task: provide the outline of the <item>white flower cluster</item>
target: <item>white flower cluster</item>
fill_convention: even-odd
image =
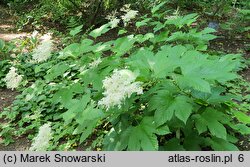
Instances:
[[[33,53],[32,58],[35,63],[39,63],[47,60],[51,55],[52,50],[53,46],[53,41],[51,40],[51,36],[50,34],[46,34],[41,37],[41,40],[42,38],[41,44],[36,47],[33,51]]]
[[[112,75],[113,76],[107,77],[103,80],[103,86],[105,90],[103,94],[105,97],[102,98],[98,103],[98,105],[104,106],[107,110],[112,107],[116,106],[116,105],[120,108],[122,103],[127,97],[129,98],[133,93],[142,94],[143,94],[143,89],[141,86],[142,82],[134,82],[136,78],[135,74],[132,71],[125,69],[122,70],[114,70],[114,71]]]
[[[111,27],[112,28],[113,28],[117,27],[120,22],[120,19],[119,19],[116,17],[110,21]]]
[[[105,18],[107,19],[111,22],[109,22],[111,26],[111,28],[113,28],[117,27],[120,22],[121,19],[119,19],[116,17],[117,11],[116,10],[114,11],[109,15]]]
[[[121,17],[123,21],[125,26],[129,23],[129,21],[135,18],[138,12],[139,11],[131,10],[130,8],[130,4],[125,4],[127,5],[123,5],[125,6],[120,10],[126,12],[126,14],[122,16]]]
[[[91,69],[96,67],[102,62],[101,58],[99,58],[95,60],[89,64],[89,66]]]
[[[130,4],[126,4],[122,9],[121,7],[121,11],[125,12],[125,15],[121,16],[121,19],[118,19],[116,16],[117,11],[116,13],[116,11],[111,14],[112,15],[107,16],[107,19],[111,21],[109,22],[111,26],[111,28],[113,28],[117,27],[121,20],[122,19],[125,26],[130,22],[130,20],[134,19],[138,13],[139,12],[131,9],[130,8]]]
[[[15,67],[11,67],[10,70],[4,79],[4,80],[6,83],[7,88],[12,89],[12,90],[18,87],[20,83],[22,80],[22,76],[17,74],[16,69]]]
[[[37,136],[34,139],[34,141],[31,146],[29,150],[32,151],[46,151],[49,145],[49,142],[52,138],[52,131],[50,125],[51,127],[51,123],[46,123],[48,124],[45,124],[39,128],[39,132]]]

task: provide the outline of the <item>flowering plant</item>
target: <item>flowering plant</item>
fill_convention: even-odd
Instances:
[[[11,67],[10,70],[4,79],[4,80],[6,83],[7,88],[9,88],[13,90],[13,89],[17,88],[20,84],[20,83],[22,80],[22,76],[17,74],[16,69],[15,67]]]
[[[5,113],[12,122],[19,121],[19,125],[22,128],[28,124],[26,131],[34,126],[40,129],[32,148],[39,145],[40,141],[45,135],[46,139],[43,148],[47,147],[48,142],[52,140],[54,145],[49,149],[59,149],[61,139],[69,139],[65,147],[74,146],[78,143],[88,142],[90,139],[97,138],[92,142],[94,150],[98,144],[98,150],[199,150],[209,148],[213,150],[238,150],[235,144],[237,140],[237,133],[244,135],[250,134],[248,117],[243,110],[235,110],[234,98],[241,99],[233,93],[229,91],[228,84],[240,78],[236,72],[244,67],[242,58],[240,54],[216,55],[208,55],[207,48],[209,40],[215,39],[214,29],[209,28],[199,31],[190,25],[197,20],[197,14],[191,14],[184,16],[177,15],[172,17],[164,10],[160,10],[164,3],[160,3],[151,10],[151,16],[145,15],[136,23],[137,33],[123,35],[115,39],[104,42],[98,42],[98,38],[115,27],[118,21],[114,23],[110,22],[85,35],[91,38],[84,38],[79,41],[69,45],[63,49],[55,56],[36,64],[34,72],[36,76],[42,76],[29,87],[24,90],[12,108],[11,116]],[[125,10],[126,14],[121,19],[126,23],[137,15],[137,11]],[[52,139],[48,124],[40,127],[41,122],[51,122],[51,129],[54,129]],[[147,33],[140,33],[140,27],[149,26]],[[32,119],[32,115],[38,115],[36,119]],[[25,119],[19,120],[21,114]]]
[[[46,123],[48,124],[45,124],[39,128],[39,132],[38,135],[34,138],[34,142],[33,142],[31,147],[30,148],[31,151],[46,151],[48,149],[50,140],[52,139],[52,131],[50,126],[52,125],[50,123]]]

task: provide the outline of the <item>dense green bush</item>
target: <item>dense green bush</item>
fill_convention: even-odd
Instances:
[[[19,23],[20,28],[26,24],[30,24],[37,25],[47,22],[53,22],[60,23],[69,27],[73,27],[78,25],[85,24],[85,26],[89,27],[92,25],[96,25],[104,23],[105,19],[104,18],[112,11],[113,11],[127,3],[131,3],[138,7],[138,4],[142,3],[142,0],[137,1],[133,0],[125,0],[121,1],[115,0],[67,0],[37,0],[35,1],[29,0],[25,1],[11,1],[9,4],[14,11],[18,13],[20,11],[23,16]],[[25,12],[20,9],[25,7]],[[149,3],[145,3],[142,7],[143,7]],[[29,6],[27,9],[27,5]]]
[[[8,144],[11,140],[10,135],[20,136],[26,134],[32,139],[41,125],[51,126],[53,133],[53,138],[47,138],[51,141],[47,150],[61,150],[70,149],[77,144],[92,142],[88,149],[117,150],[201,150],[205,149],[218,150],[238,150],[236,145],[238,134],[245,135],[250,134],[249,125],[250,121],[245,110],[241,109],[239,104],[235,102],[244,99],[241,95],[231,91],[228,85],[233,83],[241,77],[236,73],[244,67],[244,60],[240,54],[214,55],[208,55],[207,48],[210,40],[215,40],[214,29],[206,28],[202,30],[192,27],[192,23],[197,22],[198,14],[191,14],[183,16],[171,14],[168,10],[161,10],[165,3],[152,7],[151,13],[136,19],[136,23],[130,20],[137,16],[137,11],[129,10],[122,16],[116,16],[122,20],[113,20],[84,35],[81,40],[70,44],[60,51],[55,53],[47,52],[48,48],[39,53],[47,58],[42,61],[35,56],[19,55],[26,57],[26,64],[33,73],[33,80],[28,87],[20,89],[21,93],[10,108],[0,114],[9,121],[9,126],[2,126],[1,136],[6,136],[4,143]],[[110,31],[118,32],[119,37],[105,42],[98,42],[98,38]],[[81,30],[81,25],[70,32],[73,37],[78,34]],[[25,76],[27,67],[22,69],[16,66],[19,73]],[[137,33],[129,34],[129,25],[133,25]],[[46,129],[49,134],[50,129]]]

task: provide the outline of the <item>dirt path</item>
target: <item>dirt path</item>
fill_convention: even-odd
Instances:
[[[14,16],[10,14],[9,10],[4,7],[0,5],[0,39],[3,39],[4,41],[8,41],[12,40],[16,38],[23,37],[27,36],[27,33],[23,32],[17,32],[15,28],[16,20],[17,22],[17,17]]]

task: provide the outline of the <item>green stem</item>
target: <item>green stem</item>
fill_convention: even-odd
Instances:
[[[180,128],[178,128],[176,132],[176,138],[179,139],[180,139],[180,134],[181,136],[180,132]]]

